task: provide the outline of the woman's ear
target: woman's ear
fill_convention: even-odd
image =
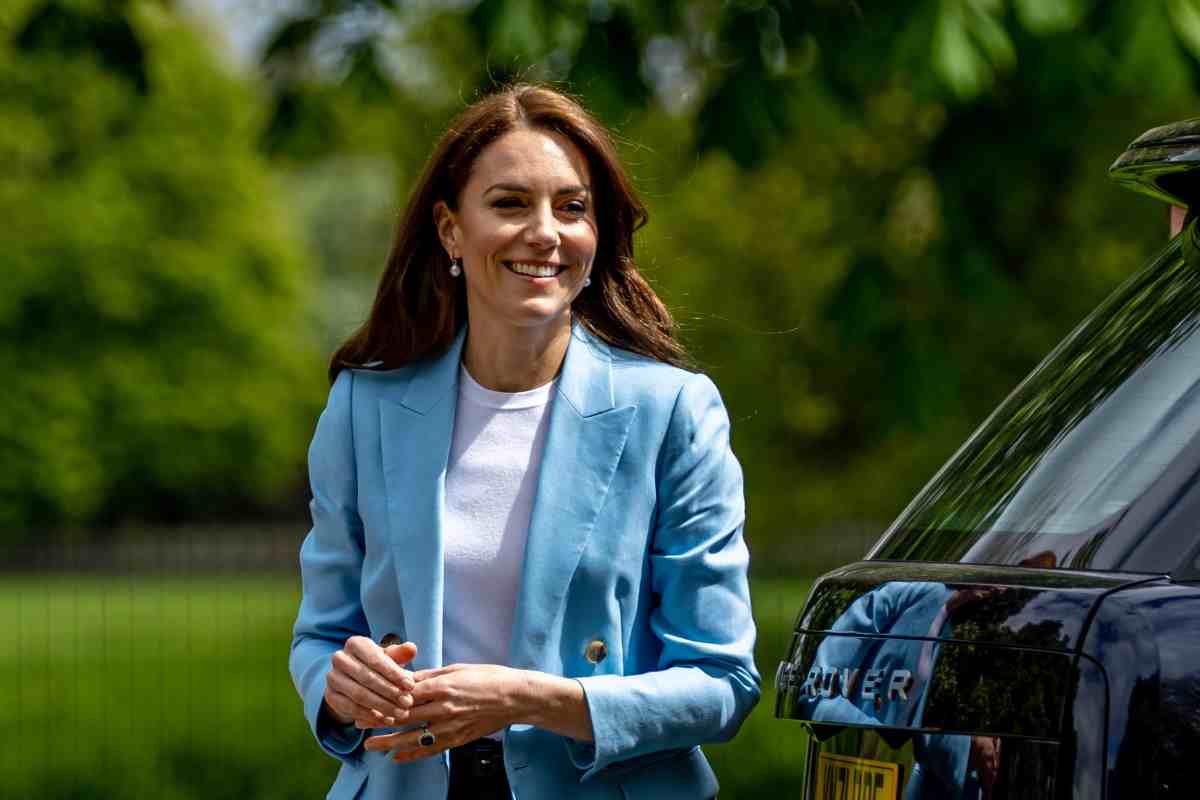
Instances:
[[[458,229],[454,214],[444,201],[438,200],[433,207],[434,222],[441,242],[448,255],[452,258],[458,258]]]

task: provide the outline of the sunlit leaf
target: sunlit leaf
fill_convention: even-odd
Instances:
[[[1194,57],[1200,58],[1200,4],[1195,0],[1167,0],[1167,10],[1176,34]]]
[[[1088,4],[1083,0],[1013,0],[1013,5],[1019,20],[1026,29],[1035,34],[1049,34],[1072,30],[1081,22],[1088,10]]]
[[[992,68],[979,54],[971,40],[960,3],[954,2],[944,2],[938,18],[933,40],[933,66],[935,71],[956,95],[963,99],[973,98],[991,83]]]
[[[996,0],[942,0],[933,43],[933,65],[935,71],[960,99],[971,99],[991,85],[997,72],[1010,70],[1016,63],[1016,53],[1012,41],[1000,18],[1002,7]]]
[[[1010,36],[997,16],[973,3],[968,3],[969,12],[967,19],[970,31],[994,66],[1002,70],[1010,69],[1016,62],[1016,55]]]

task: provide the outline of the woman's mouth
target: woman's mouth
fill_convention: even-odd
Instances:
[[[502,264],[510,271],[522,276],[532,278],[552,278],[567,269],[567,265],[542,262],[514,261],[503,261]]]

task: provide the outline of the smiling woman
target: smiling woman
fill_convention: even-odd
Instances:
[[[584,156],[565,136],[541,130],[515,129],[496,140],[481,153],[458,200],[458,211],[451,210],[445,201],[438,201],[434,210],[442,245],[464,272],[473,346],[467,349],[465,367],[486,387],[510,392],[547,383],[557,371],[560,359],[530,359],[529,348],[510,349],[506,330],[520,330],[534,349],[544,349],[539,327],[567,342],[570,304],[589,281],[598,239],[590,192],[590,173]]]
[[[468,107],[439,142],[409,202],[368,320],[331,361],[332,389],[310,448],[313,527],[302,548],[303,599],[294,631],[290,670],[321,748],[344,763],[329,797],[691,799],[715,797],[718,783],[698,745],[732,738],[760,696],[748,589],[741,471],[730,449],[728,417],[712,381],[686,370],[671,317],[635,267],[632,234],[647,218],[606,132],[576,101],[545,87],[518,85]]]
[[[448,348],[468,316],[468,297],[476,291],[470,276],[462,282],[455,270],[479,268],[481,279],[488,263],[482,252],[468,253],[451,236],[465,236],[464,224],[472,230],[472,240],[485,236],[472,222],[510,220],[509,233],[524,230],[552,207],[557,209],[551,228],[527,233],[531,240],[518,251],[498,255],[502,260],[548,261],[544,237],[561,236],[576,248],[582,227],[591,228],[592,254],[583,283],[590,280],[596,287],[573,295],[570,316],[606,343],[680,368],[689,365],[684,350],[674,337],[674,319],[635,267],[633,236],[648,218],[606,130],[576,101],[544,86],[518,85],[480,99],[465,110],[438,143],[414,189],[400,223],[369,319],[330,360],[331,382],[342,368],[373,364],[385,368],[399,367]],[[560,181],[553,189],[553,205],[531,208],[536,190],[546,194],[549,181]],[[491,180],[479,177],[486,170],[494,176]]]

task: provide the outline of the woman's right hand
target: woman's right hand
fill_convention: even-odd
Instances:
[[[332,717],[342,725],[354,724],[361,729],[398,725],[412,705],[411,691],[415,685],[411,672],[402,668],[415,657],[418,648],[410,641],[384,648],[365,636],[352,636],[332,657],[331,668],[327,674],[324,701]]]

